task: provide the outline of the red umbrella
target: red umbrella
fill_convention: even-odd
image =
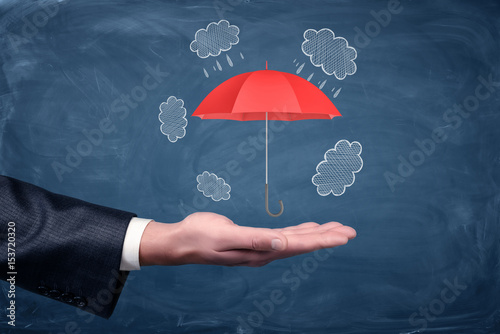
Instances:
[[[268,214],[274,217],[280,216],[284,209],[281,199],[279,203],[281,208],[277,214],[270,213],[268,203],[268,120],[278,120],[291,121],[309,119],[331,119],[336,116],[342,116],[330,100],[318,87],[306,80],[296,75],[280,71],[268,70],[266,61],[266,70],[262,70],[244,73],[231,78],[222,83],[209,93],[192,115],[205,119],[224,119],[244,121],[266,120],[266,177],[265,192],[266,210]]]

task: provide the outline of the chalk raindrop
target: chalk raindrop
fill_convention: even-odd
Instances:
[[[299,74],[302,70],[305,64],[304,62],[298,69],[297,68],[296,74]]]

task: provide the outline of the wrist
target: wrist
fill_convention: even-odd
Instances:
[[[139,263],[141,267],[144,266],[154,265],[154,234],[158,231],[159,227],[157,221],[151,220],[146,227],[141,238],[139,249]]]
[[[141,239],[139,251],[139,258],[140,266],[163,265],[178,265],[185,264],[183,261],[183,256],[179,255],[180,250],[176,242],[179,232],[178,223],[165,223],[157,222],[153,220],[148,225],[144,231]]]

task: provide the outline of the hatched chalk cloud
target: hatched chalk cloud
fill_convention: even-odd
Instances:
[[[219,178],[213,173],[209,173],[208,171],[204,171],[203,173],[197,176],[197,183],[198,181],[197,189],[206,197],[212,198],[213,201],[228,200],[230,197],[231,187],[227,184],[223,178]]]
[[[200,58],[206,58],[210,56],[218,56],[223,51],[227,51],[231,49],[232,45],[236,45],[239,41],[238,35],[240,31],[238,27],[230,24],[227,20],[221,20],[218,22],[211,22],[206,29],[199,29],[195,34],[195,38],[190,45],[190,50],[197,53]]]
[[[305,40],[302,44],[302,50],[305,55],[309,56],[312,64],[317,67],[321,67],[324,72],[329,75],[335,75],[336,79],[343,80],[348,75],[352,75],[356,72],[357,67],[354,61],[357,57],[357,52],[353,47],[349,46],[347,40],[342,37],[336,37],[333,31],[327,28],[324,28],[318,31],[311,29],[306,30],[303,35]]]
[[[175,143],[179,139],[184,137],[186,133],[185,129],[188,123],[186,116],[186,110],[184,107],[184,101],[173,96],[170,96],[166,102],[162,102],[159,107],[160,111],[159,116],[158,116],[161,123],[160,129],[163,134],[167,136],[170,142]]]
[[[317,188],[318,195],[325,196],[331,193],[335,196],[339,196],[344,194],[346,188],[351,186],[355,181],[355,173],[358,173],[363,168],[363,161],[361,157],[362,147],[360,143],[356,141],[351,143],[346,140],[339,140],[333,149],[329,149],[324,155],[324,160],[319,163],[316,168],[317,173],[312,178],[312,182]]]

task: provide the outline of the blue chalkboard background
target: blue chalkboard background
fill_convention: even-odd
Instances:
[[[355,227],[359,237],[330,253],[326,251],[278,261],[260,268],[202,266],[148,267],[130,275],[113,316],[108,321],[79,314],[71,307],[22,290],[17,294],[17,325],[15,331],[1,318],[1,333],[240,333],[500,333],[500,128],[500,8],[497,1],[262,1],[244,0],[186,1],[0,1],[0,172],[57,192],[99,204],[135,212],[137,216],[175,223],[193,211],[211,211],[226,215],[241,226],[282,227],[308,221],[325,222],[333,220]],[[220,83],[240,73],[264,69],[266,59],[270,69],[293,73],[308,78],[317,86],[327,80],[322,89],[343,115],[334,119],[276,123],[271,133],[269,170],[271,211],[278,211],[278,200],[283,200],[286,210],[278,219],[268,216],[264,208],[264,151],[261,144],[264,122],[213,121],[190,117],[203,98]],[[364,166],[342,196],[320,196],[311,180],[325,152],[342,139],[361,143]],[[357,72],[340,81],[313,65],[301,49],[304,30],[329,28],[357,50]],[[239,27],[239,42],[216,57],[201,58],[189,48],[197,31],[223,19]],[[188,122],[185,136],[172,143],[160,130],[159,105],[171,96],[184,100]],[[224,178],[231,187],[231,199],[216,202],[197,191],[196,176],[206,170]],[[269,302],[274,289],[282,292],[280,303]],[[1,282],[3,300],[7,300],[5,282]],[[250,150],[252,137],[257,137],[258,144]],[[88,133],[96,134],[89,147]]]

